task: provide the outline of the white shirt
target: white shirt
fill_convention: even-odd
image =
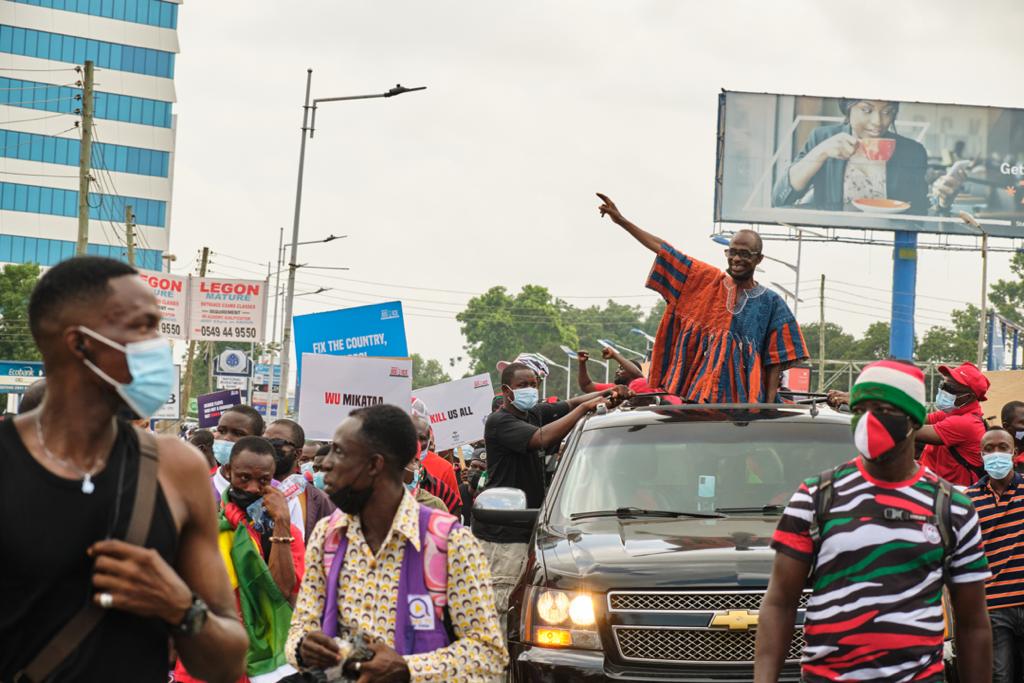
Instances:
[[[300,502],[297,496],[293,496],[287,500],[292,523],[298,530],[300,535],[304,540],[305,523]],[[221,473],[221,468],[219,466],[211,478],[214,486],[222,497],[224,492],[230,485],[230,483]],[[273,482],[274,487],[279,489],[279,482]]]

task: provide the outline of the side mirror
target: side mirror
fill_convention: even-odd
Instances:
[[[524,528],[532,528],[536,522],[540,510],[527,508],[526,494],[521,490],[509,487],[497,487],[490,489],[486,489],[476,497],[473,508],[473,518],[485,523]]]

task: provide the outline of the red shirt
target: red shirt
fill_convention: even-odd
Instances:
[[[431,476],[447,484],[454,492],[461,504],[461,497],[457,478],[452,464],[432,451],[428,451],[422,462],[423,465]]]
[[[612,388],[616,385],[613,383],[593,383],[593,392],[604,391]]]
[[[982,419],[982,410],[979,403],[975,401],[950,413],[939,411],[928,414],[927,424],[933,426],[943,442],[943,446],[927,445],[922,453],[921,462],[943,478],[956,485],[969,486],[977,481],[978,476],[960,464],[950,452],[949,446],[955,447],[960,456],[971,465],[978,468],[983,467],[979,443],[987,428]]]

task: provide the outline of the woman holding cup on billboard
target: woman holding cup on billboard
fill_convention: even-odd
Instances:
[[[900,102],[849,98],[839,100],[839,107],[845,119],[844,123],[819,127],[813,131],[792,164],[781,174],[773,189],[772,204],[778,207],[798,204],[813,189],[812,197],[805,204],[814,209],[840,211],[853,208],[874,212],[934,215],[948,212],[954,198],[966,178],[966,162],[955,164],[948,173],[934,181],[930,193],[927,181],[928,159],[925,147],[913,139],[897,134],[895,124]]]

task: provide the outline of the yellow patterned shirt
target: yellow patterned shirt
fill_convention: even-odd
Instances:
[[[493,599],[490,569],[481,547],[470,531],[460,527],[449,534],[447,556],[447,601],[456,640],[447,647],[423,654],[404,656],[413,681],[482,681],[503,672],[508,659]],[[394,648],[400,569],[407,540],[420,550],[418,504],[407,491],[377,555],[373,554],[363,535],[359,516],[347,516],[347,548],[339,578],[338,596],[339,624],[356,627]],[[321,617],[326,600],[326,574],[322,560],[328,518],[317,523],[307,543],[306,568],[294,611],[286,647],[288,661],[298,668],[297,650],[303,635],[320,630]]]

